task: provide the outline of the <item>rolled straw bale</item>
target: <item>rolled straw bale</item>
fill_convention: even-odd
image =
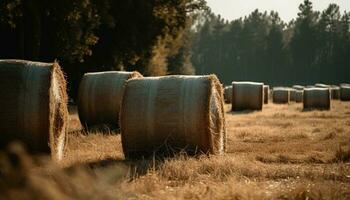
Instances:
[[[290,89],[281,87],[277,87],[273,89],[273,103],[280,104],[288,104],[290,101]]]
[[[290,101],[296,101],[296,91],[298,90],[291,88],[289,88],[290,92]]]
[[[340,86],[340,100],[343,101],[350,101],[350,85],[346,85],[344,84]]]
[[[21,60],[0,60],[0,104],[1,108],[0,115],[0,147],[3,148],[14,140],[18,140],[25,144],[29,151],[36,153],[51,153],[53,160],[60,160],[63,156],[68,119],[66,81],[58,63],[47,63],[33,62]]]
[[[263,87],[263,83],[251,82],[232,82],[233,89],[232,92],[232,111],[253,110],[262,110],[264,98],[263,95],[264,91]]]
[[[177,76],[151,77],[129,80],[127,83],[121,107],[120,120],[123,150],[126,157],[131,158],[143,156],[149,156],[154,153],[161,154],[166,154],[184,150],[190,154],[203,153],[222,154],[225,150],[226,136],[222,86],[215,75],[208,76]]]
[[[302,90],[306,87],[299,85],[293,85],[292,88],[298,90]]]
[[[340,98],[340,87],[336,86],[331,86],[330,90],[331,88],[331,98],[334,100],[339,100]]]
[[[106,72],[86,73],[83,78],[80,84],[78,94],[78,101],[77,101],[79,117],[82,124],[88,127],[96,125],[107,125],[118,126],[121,101],[125,86],[126,81],[129,79],[142,77],[142,75],[137,72],[130,72],[110,71]]]
[[[263,86],[264,92],[264,104],[268,104],[270,94],[269,91],[270,93],[270,89],[269,85],[265,85]]]
[[[303,90],[296,90],[295,95],[295,101],[296,103],[300,103],[303,102]]]
[[[330,103],[331,102],[330,89],[328,88],[318,88],[314,87],[316,88],[308,88],[304,89],[304,95],[303,100],[304,110],[313,109],[323,109],[328,110],[331,108]]]
[[[304,88],[314,88],[316,86],[312,85],[308,85]]]
[[[224,95],[225,103],[229,103],[229,105],[232,101],[232,86],[226,86],[224,90]]]

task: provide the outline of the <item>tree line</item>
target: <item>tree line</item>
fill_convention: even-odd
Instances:
[[[198,24],[192,32],[193,43],[192,62],[198,74],[216,73],[225,84],[229,84],[234,80],[249,80],[265,82],[272,85],[311,84],[318,82],[323,82],[331,84],[338,84],[342,82],[350,81],[350,12],[340,13],[338,4],[331,4],[322,12],[314,11],[312,4],[309,0],[305,0],[299,7],[299,12],[297,18],[287,23],[282,21],[277,12],[262,12],[255,10],[248,16],[230,22],[208,11],[201,14]]]
[[[1,0],[0,5],[0,58],[9,58],[33,60],[38,61],[51,62],[57,59],[60,63],[68,77],[70,93],[75,96],[79,81],[84,72],[108,70],[137,70],[145,75],[162,75],[178,73],[185,74],[195,73],[190,61],[190,49],[185,41],[190,40],[187,36],[197,12],[206,8],[206,2],[202,0],[129,0],[125,1],[105,0],[53,0],[49,1],[43,0]]]

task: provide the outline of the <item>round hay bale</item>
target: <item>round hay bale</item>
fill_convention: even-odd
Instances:
[[[209,76],[179,76],[151,77],[129,80],[127,83],[122,102],[120,117],[122,144],[124,153],[127,158],[132,158],[144,156],[152,156],[154,153],[159,154],[167,154],[181,151],[185,151],[190,154],[204,153],[221,154],[225,151],[226,136],[223,97],[223,90],[218,79],[214,74]]]
[[[296,90],[302,90],[306,87],[299,85],[293,85],[292,88]]]
[[[269,93],[270,89],[269,85],[265,85],[263,86],[264,92],[264,104],[268,104],[269,98]]]
[[[53,160],[59,160],[63,157],[68,119],[67,97],[66,88],[66,81],[58,63],[47,63],[33,62],[21,60],[0,60],[0,104],[1,108],[0,117],[1,122],[0,129],[0,147],[3,148],[13,141],[18,140],[25,144],[29,151],[33,153],[51,153]]]
[[[232,111],[253,110],[262,110],[263,104],[263,89],[263,83],[251,82],[232,82],[232,88],[233,86],[232,95]]]
[[[343,84],[342,86],[341,84],[340,91],[340,100],[343,101],[350,101],[350,85],[347,85]]]
[[[331,92],[331,98],[334,100],[339,100],[340,98],[340,87],[336,86],[333,86],[330,88]]]
[[[296,90],[295,95],[295,101],[296,103],[300,103],[303,102],[303,90]]]
[[[303,102],[304,110],[320,109],[321,110],[330,110],[331,106],[330,101],[331,103],[330,89],[328,88],[306,88],[305,90],[304,88],[304,93]]]
[[[90,127],[98,125],[118,126],[120,108],[126,81],[133,78],[139,78],[143,76],[137,72],[130,72],[110,71],[108,72],[86,73],[82,79],[79,87],[78,96],[78,101],[77,101],[79,117],[82,124],[86,127]]]
[[[230,104],[232,101],[232,86],[226,86],[224,90],[224,95],[225,103],[226,103]]]
[[[289,104],[290,102],[290,89],[286,88],[278,87],[274,88],[273,89],[273,103],[278,104]]]
[[[298,90],[291,88],[289,88],[290,92],[290,101],[296,101],[296,91]]]

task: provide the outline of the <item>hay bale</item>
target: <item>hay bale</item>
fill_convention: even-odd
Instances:
[[[296,101],[296,92],[297,90],[292,88],[288,88],[290,91],[290,101]]]
[[[290,89],[281,87],[275,87],[277,88],[273,88],[273,103],[278,104],[289,104],[290,102]]]
[[[269,98],[270,94],[269,96],[270,89],[269,85],[265,85],[263,86],[264,92],[264,104],[268,104]]]
[[[306,87],[299,85],[293,85],[292,88],[296,90],[301,90],[301,91]]]
[[[303,102],[303,90],[296,90],[295,95],[295,101],[296,103],[300,103]]]
[[[220,154],[224,152],[226,147],[226,139],[225,120],[223,98],[223,90],[218,79],[214,74],[209,76],[179,76],[151,77],[129,80],[127,83],[121,108],[120,119],[123,151],[127,158],[133,158],[143,156],[150,156],[154,153],[161,154],[166,154],[176,152],[183,150],[190,154],[203,153]]]
[[[323,110],[330,110],[331,107],[330,102],[331,102],[330,89],[328,88],[318,88],[314,87],[316,88],[310,88],[304,89],[304,95],[303,100],[304,110],[320,109]]]
[[[263,83],[251,82],[232,82],[233,89],[232,92],[232,111],[253,110],[262,110],[263,104]]]
[[[340,87],[336,86],[331,86],[330,91],[331,89],[331,98],[334,100],[339,100],[340,98]]]
[[[232,101],[232,86],[226,86],[224,90],[224,95],[225,103],[226,103],[230,104]]]
[[[348,85],[342,84],[340,87],[340,100],[343,101],[350,101],[350,85]]]
[[[86,73],[83,78],[80,84],[78,94],[78,101],[77,101],[79,117],[82,124],[87,127],[90,127],[98,125],[118,126],[121,101],[122,99],[126,81],[133,78],[138,78],[143,76],[137,72],[130,72],[110,71],[108,72]]]
[[[37,153],[51,153],[53,159],[60,160],[63,156],[68,119],[66,84],[64,76],[58,63],[44,63],[19,60],[0,60],[0,107],[1,105],[0,119],[1,123],[0,128],[0,147],[3,148],[9,144],[12,140],[18,140],[24,143],[30,152]]]

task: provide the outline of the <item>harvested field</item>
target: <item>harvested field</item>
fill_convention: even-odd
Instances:
[[[42,197],[50,199],[70,198],[77,199],[350,199],[350,102],[333,101],[331,111],[320,111],[302,112],[302,104],[279,105],[273,104],[265,105],[263,112],[230,112],[230,105],[225,105],[226,112],[227,142],[227,154],[222,156],[212,156],[190,157],[183,155],[163,160],[159,159],[125,161],[122,150],[120,135],[95,133],[88,135],[80,131],[81,127],[76,114],[72,108],[70,133],[68,137],[67,151],[63,162],[58,167],[43,163],[30,165],[23,165],[25,170],[17,170],[16,179],[10,177],[11,173],[6,173],[5,179],[0,179],[0,191],[5,183],[13,186],[8,194],[12,194],[13,199],[25,196],[37,198]],[[16,182],[9,184],[9,180],[22,180],[27,180],[26,184],[17,187]],[[4,168],[4,162],[0,162],[0,173]],[[21,158],[20,166],[26,160]],[[11,165],[18,165],[17,161]],[[21,153],[20,158],[25,157]]]

